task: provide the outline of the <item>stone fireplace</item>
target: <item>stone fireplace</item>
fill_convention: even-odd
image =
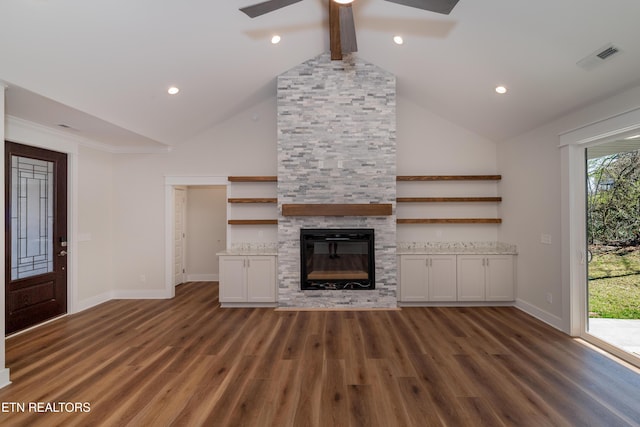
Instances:
[[[277,84],[278,134],[278,268],[278,306],[294,308],[391,308],[397,306],[396,223],[395,210],[396,188],[396,99],[395,76],[353,55],[346,56],[343,61],[331,61],[328,53],[310,60],[279,76]],[[370,229],[375,231],[374,264],[375,285],[368,289],[301,289],[301,264],[300,229]],[[359,206],[374,204],[391,206],[390,214],[323,214],[319,209],[317,215],[283,215],[283,206],[297,204]]]

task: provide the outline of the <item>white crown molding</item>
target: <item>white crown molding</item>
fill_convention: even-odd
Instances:
[[[162,147],[144,147],[138,146],[124,147],[120,147],[102,143],[77,135],[54,128],[13,116],[5,115],[6,127],[6,139],[24,139],[20,136],[29,132],[35,132],[47,135],[61,141],[64,141],[86,147],[113,154],[164,154],[172,151],[172,147],[168,146]],[[24,140],[17,140],[14,142],[33,143],[32,141]]]

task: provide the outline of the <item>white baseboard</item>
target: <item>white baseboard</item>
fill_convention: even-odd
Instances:
[[[563,320],[559,317],[541,309],[527,302],[517,298],[515,306],[522,311],[540,320],[561,331],[564,331],[563,324]]]
[[[462,301],[446,302],[406,302],[398,301],[398,307],[495,307],[514,306],[514,301],[483,302],[474,302],[470,301],[466,302]]]
[[[219,274],[187,274],[187,281],[191,282],[202,281],[206,282],[211,281],[219,281]]]
[[[90,308],[94,307],[110,300],[114,298],[113,296],[113,292],[107,292],[102,294],[92,297],[86,299],[78,302],[77,308],[76,312],[80,312]]]
[[[0,370],[0,388],[7,387],[10,383],[11,385],[10,376],[10,372],[9,368],[5,368]]]

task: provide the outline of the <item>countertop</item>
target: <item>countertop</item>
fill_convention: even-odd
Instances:
[[[502,242],[492,241],[488,242],[398,242],[396,251],[397,255],[464,254],[505,255],[517,255],[517,249],[515,245]],[[234,245],[229,249],[216,253],[219,256],[229,255],[242,256],[278,256],[277,244],[273,243],[244,243]]]
[[[503,255],[508,254],[513,255],[517,255],[517,249],[515,245],[502,242],[398,242],[396,254],[400,255],[439,254],[472,254],[495,255]]]
[[[276,243],[243,243],[232,245],[230,249],[216,253],[217,256],[231,255],[240,256],[277,256],[278,252]]]

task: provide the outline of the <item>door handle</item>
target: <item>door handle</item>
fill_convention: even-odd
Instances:
[[[61,250],[58,254],[58,256],[65,256],[67,255],[67,251],[63,250]]]

